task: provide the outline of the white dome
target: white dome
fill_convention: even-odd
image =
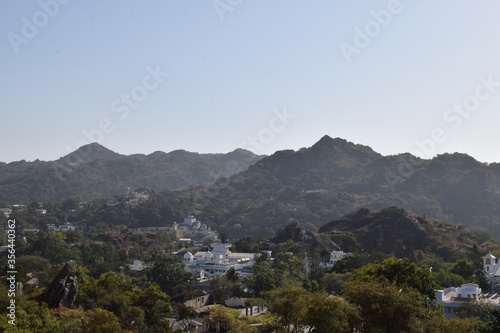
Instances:
[[[189,253],[191,252],[186,252],[183,257],[185,259],[189,259],[193,258],[193,254]]]

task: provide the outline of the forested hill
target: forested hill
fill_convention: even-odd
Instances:
[[[357,248],[348,249],[354,251],[364,251],[369,253],[376,251],[395,255],[397,257],[410,257],[416,249],[428,253],[434,253],[449,261],[454,255],[467,253],[473,250],[473,245],[478,242],[471,233],[467,232],[462,228],[424,218],[404,209],[394,207],[390,207],[379,211],[363,208],[347,214],[340,219],[328,223],[319,228],[318,233],[326,235],[337,244],[342,244],[344,235],[349,234],[353,235],[357,241]]]
[[[208,185],[213,183],[220,177],[228,177],[237,172],[244,170],[262,157],[254,154],[249,151],[241,149],[225,154],[201,154],[178,150],[167,153],[158,151],[148,155],[139,154],[131,155],[120,155],[96,143],[92,143],[84,146],[73,152],[55,161],[46,162],[37,160],[33,162],[20,161],[7,164],[0,162],[0,200],[12,204],[26,204],[36,201],[61,201],[74,197],[84,200],[109,197],[121,194],[129,187],[133,189],[140,187],[160,191],[198,185]]]
[[[325,136],[313,146],[296,151],[290,150],[280,151],[259,161],[243,172],[222,180],[211,186],[166,193],[167,197],[177,204],[181,213],[194,212],[204,220],[213,222],[223,232],[237,236],[248,234],[271,236],[278,227],[286,225],[293,216],[310,227],[322,225],[361,207],[377,209],[393,206],[404,208],[433,219],[467,227],[485,227],[500,238],[500,165],[480,163],[468,155],[458,153],[441,155],[429,160],[420,159],[409,154],[382,156],[367,146],[357,145],[342,139]]]

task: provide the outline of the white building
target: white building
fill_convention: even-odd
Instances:
[[[200,251],[195,254],[194,255],[188,252],[184,254],[183,260],[185,264],[185,270],[198,276],[203,280],[208,280],[215,277],[226,275],[227,271],[232,267],[242,276],[252,276],[251,269],[255,262],[254,257],[256,253],[234,253],[229,250],[232,244],[225,244],[215,243],[211,245],[212,251]]]
[[[184,218],[184,220],[183,224],[185,224],[191,226],[197,221],[195,217],[193,216],[189,216],[186,218]]]
[[[330,254],[330,258],[328,262],[321,262],[321,266],[328,268],[330,268],[334,266],[337,262],[338,261],[345,258],[346,257],[352,255],[352,253],[346,253],[343,251],[332,251]]]
[[[482,294],[481,289],[477,284],[468,283],[460,285],[462,287],[452,287],[436,291],[436,301],[443,305],[445,317],[452,318],[455,316],[456,311],[460,306],[474,301],[491,305],[495,309],[500,309],[500,295],[496,294]]]
[[[490,253],[483,257],[483,268],[489,281],[491,285],[491,291],[500,293],[500,263],[498,259]]]
[[[48,231],[55,231],[66,232],[72,230],[76,230],[77,227],[68,222],[66,222],[61,226],[57,226],[54,224],[48,224]]]
[[[133,260],[133,263],[130,265],[128,265],[130,270],[133,271],[140,271],[144,270],[147,266],[145,265],[143,261],[137,260]]]

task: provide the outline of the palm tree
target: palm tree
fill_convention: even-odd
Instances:
[[[234,267],[232,267],[227,271],[226,276],[227,280],[233,283],[237,282],[239,280],[240,274],[236,271]]]
[[[84,285],[82,294],[83,302],[87,308],[92,309],[96,308],[101,302],[102,297],[106,294],[104,287],[96,280],[92,278],[88,278],[90,279]]]

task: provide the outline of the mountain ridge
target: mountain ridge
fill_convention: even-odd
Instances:
[[[114,196],[124,192],[126,188],[147,187],[156,191],[160,191],[185,187],[211,184],[217,180],[217,175],[223,171],[223,176],[229,176],[236,172],[240,172],[263,157],[241,149],[224,154],[205,154],[193,153],[183,150],[177,150],[167,153],[159,151],[147,155],[141,154],[121,155],[97,143],[90,143],[54,161],[36,161],[32,162],[20,161],[0,164],[0,201],[11,203],[30,203],[34,201],[62,201],[73,196],[85,200]]]
[[[309,224],[309,229],[313,230],[325,222],[340,218],[345,214],[363,207],[374,209],[397,206],[434,219],[470,228],[483,227],[500,238],[500,209],[496,208],[500,198],[500,167],[496,164],[484,164],[465,154],[442,154],[430,159],[421,159],[410,154],[384,156],[374,151],[369,146],[357,145],[343,139],[324,136],[311,147],[298,150],[283,150],[261,159],[246,170],[212,186],[165,194],[172,198],[188,198],[200,192],[205,193],[201,203],[179,204],[179,210],[185,213],[199,212],[201,219],[213,221],[221,231],[239,236],[245,234],[272,234],[293,216]]]

